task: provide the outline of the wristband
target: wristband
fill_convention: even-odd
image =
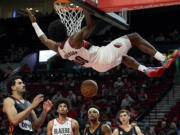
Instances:
[[[39,38],[41,36],[45,34],[43,32],[35,21],[34,23],[33,21],[32,25],[35,30],[36,33]]]

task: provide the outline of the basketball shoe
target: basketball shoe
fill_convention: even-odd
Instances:
[[[179,50],[174,50],[172,54],[166,55],[165,56],[165,61],[161,62],[162,66],[165,68],[169,68],[174,61],[175,61],[179,54]]]
[[[156,77],[161,77],[163,74],[165,70],[166,69],[162,66],[163,67],[149,67],[145,70],[144,71],[147,76],[151,78]]]

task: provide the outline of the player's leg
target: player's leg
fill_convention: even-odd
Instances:
[[[132,68],[136,70],[138,70],[147,74],[148,77],[158,77],[162,76],[163,72],[164,74],[165,68],[163,67],[157,67],[159,68],[155,67],[146,67],[143,65],[142,65],[139,63],[133,58],[129,56],[125,55],[126,56],[122,56],[122,63],[127,66],[127,67]]]
[[[132,45],[137,47],[143,52],[148,54],[152,56],[158,60],[160,61],[164,61],[165,59],[165,58],[162,53],[158,52],[149,42],[144,39],[137,33],[131,33],[133,34],[129,34],[127,35]]]
[[[144,39],[137,33],[131,33],[133,34],[129,34],[127,35],[132,45],[137,47],[142,51],[145,53],[146,53],[152,56],[156,59],[161,62],[164,62],[165,68],[168,68],[173,62],[177,57],[178,55],[178,51],[176,50],[173,54],[171,58],[166,61],[165,61],[166,59],[164,55],[163,57],[163,54],[156,50],[149,42]]]
[[[129,56],[127,56],[128,51],[130,50],[132,46],[130,41],[127,35],[122,37],[118,38],[114,40],[109,44],[105,47],[103,47],[103,53],[101,53],[104,58],[106,56],[105,60],[109,60],[114,62],[112,63],[120,63],[118,62],[120,59],[121,63],[122,63],[126,65],[127,67],[132,68],[136,70],[138,70],[145,73],[150,77],[158,77],[162,75],[165,69],[164,67],[146,67],[137,62],[135,59]]]

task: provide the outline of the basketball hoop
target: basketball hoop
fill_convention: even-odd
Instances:
[[[83,10],[83,9],[76,5],[72,3],[68,0],[56,0],[54,3],[54,8],[59,16],[61,20],[62,23],[65,24],[66,28],[67,28],[67,32],[68,36],[70,36],[76,32],[79,32],[81,29],[81,23],[84,17]]]

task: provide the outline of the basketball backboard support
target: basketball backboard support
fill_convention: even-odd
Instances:
[[[167,6],[178,5],[180,4],[180,0],[98,0],[98,8],[104,11],[105,12],[114,12],[119,11],[136,10],[150,8],[163,7]]]
[[[69,0],[73,3],[91,12],[92,12],[92,14],[101,19],[119,28],[123,30],[128,30],[130,25],[129,24],[129,14],[130,16],[129,12],[125,11],[121,12],[115,12],[107,13],[102,10],[98,8],[98,0]]]

